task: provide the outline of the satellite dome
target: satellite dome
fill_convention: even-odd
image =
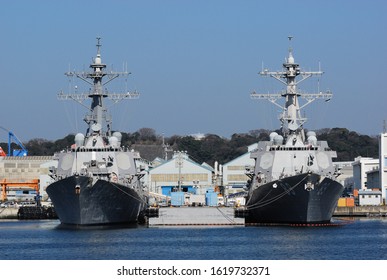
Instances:
[[[316,136],[312,135],[310,136],[309,136],[307,140],[309,144],[314,145],[314,147],[317,143],[317,139]]]
[[[306,137],[312,136],[316,136],[316,133],[313,131],[308,131],[306,135],[308,136]]]
[[[84,138],[84,135],[81,133],[77,133],[75,136],[75,140],[74,140],[77,147],[79,147],[83,146],[85,136]]]
[[[274,138],[274,144],[277,145],[282,145],[283,143],[283,136],[277,134]]]
[[[94,61],[95,64],[101,64],[102,61],[101,60],[100,54],[99,56],[98,54]]]
[[[115,148],[118,147],[118,142],[119,142],[117,138],[118,137],[112,136],[109,138],[109,144],[110,146]]]
[[[122,136],[122,134],[121,133],[117,131],[118,132],[114,132],[113,134],[114,138],[115,136],[119,142],[121,142]]]
[[[270,138],[271,143],[277,135],[278,137],[278,133],[274,132],[271,132],[269,136]]]

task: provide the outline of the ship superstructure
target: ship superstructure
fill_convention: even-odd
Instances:
[[[306,135],[303,126],[306,120],[301,114],[300,110],[316,99],[322,99],[329,100],[332,96],[331,92],[311,94],[302,93],[297,89],[298,84],[310,77],[323,74],[323,71],[302,71],[293,56],[293,51],[290,46],[287,59],[283,65],[283,71],[272,72],[266,69],[261,71],[259,75],[272,77],[286,85],[285,91],[277,94],[260,94],[253,92],[250,98],[257,99],[266,99],[282,109],[280,120],[282,124],[282,133],[271,132],[269,141],[259,141],[257,149],[251,152],[251,156],[255,161],[255,168],[248,173],[250,180],[246,206],[247,212],[246,223],[329,223],[338,200],[343,190],[343,186],[335,179],[341,174],[333,165],[332,159],[336,157],[336,152],[331,150],[326,141],[317,141],[316,133],[309,131]],[[276,100],[285,98],[285,105],[280,105]],[[300,106],[300,98],[307,100],[304,104]]]
[[[61,152],[55,155],[58,162],[57,168],[51,168],[51,176],[55,181],[48,186],[46,190],[55,208],[56,213],[63,224],[86,225],[93,225],[127,223],[136,223],[140,213],[146,206],[146,199],[140,179],[144,174],[136,165],[136,158],[139,158],[139,154],[121,146],[121,132],[112,132],[111,119],[104,104],[104,99],[108,98],[116,102],[125,99],[138,98],[139,93],[110,93],[104,90],[104,86],[117,77],[130,74],[126,72],[105,72],[106,65],[102,63],[100,51],[100,38],[97,38],[97,54],[90,66],[91,72],[70,72],[64,73],[70,77],[76,77],[86,82],[92,86],[90,92],[79,94],[69,94],[59,93],[58,98],[62,100],[74,100],[80,103],[86,99],[91,99],[90,109],[84,120],[88,126],[86,134],[79,133],[75,135],[74,143],[70,150]],[[103,82],[104,77],[108,79]]]

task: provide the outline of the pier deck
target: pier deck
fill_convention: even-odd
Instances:
[[[159,209],[159,218],[149,218],[149,226],[235,226],[237,225],[244,226],[244,218],[234,218],[234,209],[230,207],[164,207]]]
[[[356,217],[356,216],[360,217],[375,216],[387,216],[387,206],[356,206],[354,207],[337,207],[334,212],[333,216],[352,216]]]
[[[0,219],[17,219],[18,208],[11,207],[9,208],[0,208]]]

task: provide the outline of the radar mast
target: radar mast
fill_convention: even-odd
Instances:
[[[280,120],[282,124],[282,130],[284,137],[288,137],[288,138],[286,145],[295,145],[295,143],[300,141],[303,142],[305,141],[303,126],[307,119],[301,116],[300,110],[308,105],[316,99],[321,99],[330,100],[332,96],[331,91],[315,93],[301,93],[297,88],[298,84],[313,76],[322,75],[323,71],[302,71],[299,65],[295,61],[291,44],[293,37],[289,36],[289,43],[288,56],[283,65],[283,71],[269,71],[267,68],[258,73],[262,76],[268,76],[273,78],[286,85],[286,89],[280,93],[268,94],[262,94],[254,92],[250,95],[252,99],[266,99],[282,109],[282,113],[280,116]],[[276,101],[281,98],[285,98],[285,104],[281,105]],[[299,98],[305,99],[307,101],[302,105],[300,105]],[[297,80],[298,75],[302,79]],[[295,137],[289,137],[291,134]]]
[[[122,72],[113,72],[115,71],[103,72],[107,65],[102,63],[101,54],[101,38],[97,36],[97,53],[89,67],[93,70],[89,72],[74,72],[70,71],[65,73],[66,76],[71,77],[76,77],[91,85],[92,87],[88,93],[72,94],[65,94],[61,91],[58,95],[58,100],[73,100],[84,106],[82,102],[90,97],[91,103],[89,110],[89,113],[85,116],[84,120],[88,125],[86,137],[90,136],[92,134],[98,134],[104,137],[108,137],[111,136],[111,127],[112,121],[110,115],[108,115],[107,110],[104,104],[104,98],[107,98],[116,103],[124,99],[136,99],[140,96],[138,92],[114,93],[110,93],[102,88],[111,81],[121,76],[127,77],[130,73],[126,71]],[[104,83],[103,80],[104,77],[108,78]]]

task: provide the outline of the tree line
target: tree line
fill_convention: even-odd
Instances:
[[[153,128],[142,128],[137,131],[132,133],[122,133],[122,145],[127,147],[140,148],[155,151],[152,153],[146,153],[146,159],[151,161],[156,157],[164,157],[164,147],[168,146],[169,150],[178,151],[187,151],[188,155],[195,161],[199,163],[205,162],[211,165],[217,160],[221,165],[228,162],[247,152],[247,146],[262,140],[268,140],[271,131],[263,129],[252,130],[247,133],[235,133],[230,138],[226,138],[213,134],[208,134],[199,140],[192,136],[184,136],[174,135],[170,137],[159,136]],[[351,161],[358,156],[367,157],[378,158],[379,154],[378,142],[378,138],[374,136],[361,135],[345,128],[327,128],[316,131],[318,140],[327,140],[330,148],[336,151],[338,156],[335,161]],[[69,148],[74,142],[74,135],[70,134],[63,138],[53,141],[38,138],[30,140],[24,144],[27,150],[29,156],[50,156],[59,151]],[[8,151],[8,143],[0,143],[4,151]],[[19,148],[13,143],[11,149]]]

